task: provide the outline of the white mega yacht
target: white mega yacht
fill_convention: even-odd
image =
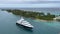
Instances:
[[[17,21],[17,23],[15,24],[21,25],[28,28],[33,28],[33,26],[28,22],[21,17],[21,19]]]

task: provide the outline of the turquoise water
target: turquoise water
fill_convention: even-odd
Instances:
[[[5,11],[0,11],[0,34],[59,34],[60,32],[60,22],[54,21],[48,22],[44,22],[36,20],[35,20],[28,18],[23,18],[26,20],[30,22],[34,27],[32,30],[28,30],[20,26],[18,26],[16,25],[16,21],[20,19],[20,16],[15,15],[11,13],[9,13]]]

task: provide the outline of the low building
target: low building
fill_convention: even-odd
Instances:
[[[60,21],[60,16],[56,17],[52,19],[56,20]]]

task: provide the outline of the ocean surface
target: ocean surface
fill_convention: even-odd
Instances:
[[[39,20],[35,20],[30,18],[26,18],[24,17],[24,19],[31,23],[35,27],[32,30],[27,30],[27,29],[21,26],[18,26],[16,25],[16,21],[20,19],[20,16],[17,15],[15,15],[6,11],[2,11],[0,10],[0,34],[60,34],[60,22],[57,22],[57,21],[48,21],[49,22],[39,21]],[[60,14],[59,10],[58,12],[56,11],[56,12],[53,12],[54,14],[56,13],[57,14],[59,13]],[[46,12],[46,11],[45,11]],[[51,13],[52,13],[52,12]]]

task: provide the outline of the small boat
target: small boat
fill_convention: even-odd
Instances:
[[[16,24],[21,25],[24,27],[29,28],[31,28],[32,30],[33,26],[31,24],[22,18],[19,20],[18,20]]]

